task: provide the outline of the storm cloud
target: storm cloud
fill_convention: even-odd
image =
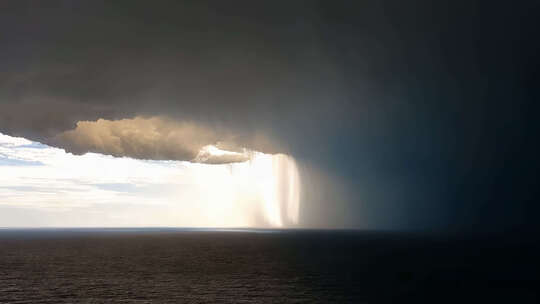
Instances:
[[[317,212],[303,219],[304,223],[320,224],[329,209],[335,214],[331,221],[334,226],[364,227],[367,217],[373,228],[487,231],[526,227],[537,220],[531,218],[532,183],[538,172],[536,136],[538,87],[537,55],[540,51],[537,36],[539,4],[535,1],[521,1],[511,6],[501,2],[463,1],[388,1],[73,1],[0,1],[0,132],[58,146],[79,154],[91,151],[138,158],[187,160],[222,163],[244,160],[244,149],[292,155],[300,165],[300,175],[322,175],[313,181]],[[209,144],[234,154],[211,159],[200,150]]]

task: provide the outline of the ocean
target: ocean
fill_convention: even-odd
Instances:
[[[0,229],[0,303],[404,303],[439,303],[503,301],[514,303],[534,303],[538,301],[537,281],[539,270],[537,259],[540,251],[537,243],[491,237],[466,237],[390,232],[342,230],[299,230],[126,228],[122,229]]]

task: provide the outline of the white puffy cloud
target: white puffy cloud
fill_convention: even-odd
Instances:
[[[247,149],[241,147],[235,141],[235,137],[225,130],[209,127],[192,122],[180,122],[161,117],[136,117],[131,119],[111,120],[100,119],[96,121],[79,121],[75,129],[63,132],[55,136],[50,142],[76,154],[82,154],[88,152],[96,152],[120,157],[124,156],[141,159],[164,160],[180,160],[216,164],[248,161],[250,155]],[[208,148],[216,145],[229,148],[229,152],[223,150],[219,153],[208,153]]]

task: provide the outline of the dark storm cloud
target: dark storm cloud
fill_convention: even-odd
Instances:
[[[236,136],[230,147],[246,146],[259,151],[291,153],[314,172],[325,172],[347,190],[340,191],[335,202],[320,202],[318,206],[340,210],[332,220],[336,225],[361,226],[368,220],[376,227],[493,230],[530,224],[534,220],[530,217],[531,183],[537,168],[533,115],[538,109],[531,102],[537,100],[537,55],[538,2],[522,0],[512,4],[475,1],[227,1],[75,1],[1,1],[0,12],[0,131],[46,142],[75,130],[79,121],[118,120],[138,117],[158,117],[179,123],[190,122],[217,135],[223,130]],[[91,141],[74,144],[75,140],[58,143],[77,152],[95,149]],[[319,214],[304,221],[320,224]],[[319,177],[313,184],[323,185],[328,177]],[[178,159],[194,155],[192,151]]]
[[[281,4],[244,2],[234,5],[228,4],[197,2],[180,3],[167,1],[151,5],[144,2],[117,2],[113,4],[93,2],[57,2],[53,5],[44,5],[31,2],[8,2],[2,11],[4,56],[1,91],[2,106],[0,128],[5,132],[47,142],[58,133],[74,129],[78,121],[95,121],[100,118],[111,120],[130,118],[139,115],[167,117],[179,121],[193,121],[203,127],[214,129],[229,129],[252,144],[249,148],[272,152],[287,152],[280,148],[253,142],[252,137],[275,137],[276,123],[286,130],[309,124],[306,129],[330,124],[326,115],[335,111],[331,101],[337,91],[336,77],[331,68],[332,62],[323,56],[312,20],[318,16],[312,5],[298,3],[284,11]]]

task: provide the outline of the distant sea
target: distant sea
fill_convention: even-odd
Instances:
[[[329,230],[183,229],[145,228],[121,229],[0,229],[0,303],[470,303],[504,302],[509,303],[537,303],[539,299],[538,282],[540,251],[537,242],[493,237],[465,237],[402,233]]]

